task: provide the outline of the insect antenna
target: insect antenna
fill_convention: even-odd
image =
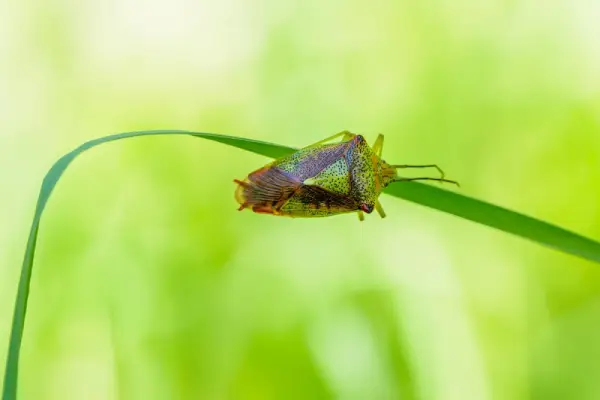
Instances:
[[[442,182],[451,183],[456,185],[460,188],[460,184],[456,181],[442,178],[423,177],[409,178],[404,178],[398,177],[393,180],[395,182],[410,181],[414,181],[425,180]]]
[[[435,164],[421,165],[407,165],[389,165],[388,172],[391,168],[395,171],[398,169],[415,168],[435,168],[440,174],[440,178],[427,177],[423,177],[409,178],[399,177],[396,172],[394,174],[391,181],[395,182],[408,181],[414,181],[425,180],[442,182],[451,183],[456,185],[460,187],[460,185],[457,181],[445,179],[445,174],[443,170],[439,166]]]
[[[396,169],[405,168],[433,168],[437,169],[441,176],[439,177],[444,180],[445,174],[444,172],[438,165],[434,164],[430,164],[428,165],[391,165],[389,166]]]

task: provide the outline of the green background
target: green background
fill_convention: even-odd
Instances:
[[[596,399],[600,397],[600,298],[600,269],[595,265],[424,207],[382,195],[388,219],[372,214],[362,223],[353,215],[298,221],[236,211],[233,182],[269,161],[265,158],[208,141],[184,137],[147,137],[105,145],[84,154],[63,177],[42,220],[23,347],[19,393],[23,399],[531,399]],[[600,85],[599,6],[591,1],[298,2],[72,1],[3,3],[0,7],[0,61],[2,125],[0,136],[0,334],[0,359],[4,359],[21,260],[41,179],[54,160],[85,140],[121,131],[174,128],[229,134],[301,147],[345,129],[364,134],[371,144],[379,132],[385,134],[384,159],[397,164],[439,163],[450,178],[460,180],[462,193],[514,209],[595,238],[600,237]]]

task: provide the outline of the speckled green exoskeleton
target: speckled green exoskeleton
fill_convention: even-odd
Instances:
[[[360,220],[364,220],[364,213],[371,213],[375,208],[381,217],[386,217],[378,198],[383,189],[393,182],[423,180],[458,183],[454,181],[444,179],[443,171],[436,165],[390,165],[381,159],[383,144],[383,135],[379,135],[372,148],[367,143],[363,136],[344,131],[274,161],[248,175],[243,181],[234,180],[238,185],[235,195],[240,210],[248,208],[257,213],[296,217],[323,217],[346,213],[357,212]],[[399,177],[396,170],[400,168],[427,168],[435,168],[442,174],[440,178],[423,177],[411,178]],[[342,137],[340,142],[328,143]]]

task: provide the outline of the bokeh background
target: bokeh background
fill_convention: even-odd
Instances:
[[[148,137],[113,143],[86,153],[73,164],[56,189],[42,221],[23,346],[19,394],[24,399],[600,399],[600,270],[598,266],[473,223],[385,195],[381,198],[389,217],[382,220],[374,214],[361,224],[354,215],[312,220],[292,220],[236,211],[233,181],[268,162],[266,158],[215,143],[187,137]],[[371,143],[379,132],[386,134],[385,158],[396,163],[437,163],[462,184],[462,192],[600,239],[600,3],[594,0],[326,1],[259,1],[11,0],[0,3],[0,193],[0,359],[4,359],[21,261],[41,179],[53,161],[85,140],[123,131],[172,128],[236,135],[301,147],[345,129],[364,134]]]

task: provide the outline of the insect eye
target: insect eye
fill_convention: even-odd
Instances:
[[[370,214],[373,210],[373,206],[365,203],[362,203],[360,207],[361,210],[368,214]]]

